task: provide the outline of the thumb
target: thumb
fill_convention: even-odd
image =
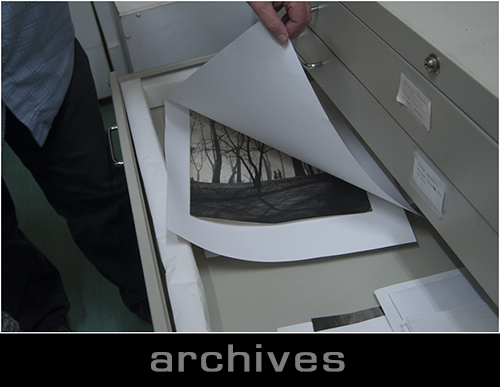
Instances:
[[[261,21],[267,29],[277,40],[281,44],[283,45],[288,42],[289,36],[288,30],[278,15],[270,2],[248,2]]]

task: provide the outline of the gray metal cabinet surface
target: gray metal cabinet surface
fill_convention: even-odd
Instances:
[[[447,48],[435,47],[419,33],[428,21],[424,19],[403,20],[391,11],[392,2],[386,7],[377,3],[325,3],[314,14],[310,32],[300,37],[295,44],[298,51],[307,62],[324,62],[323,66],[312,68],[309,72],[350,122],[367,145],[435,227],[493,299],[498,303],[498,92],[493,86],[498,77],[492,69],[497,61],[498,49],[492,37],[488,43],[493,52],[484,58],[490,77],[480,79],[454,67],[458,54],[453,56]],[[416,153],[425,158],[447,186],[443,210],[436,210],[411,182]],[[401,74],[411,79],[432,103],[432,117],[430,131],[423,126],[396,100]],[[428,74],[423,65],[425,56],[433,52],[438,53],[443,66],[439,74]],[[491,17],[491,3],[476,7],[466,4],[474,10],[474,25],[483,22],[478,15]],[[410,10],[439,10],[444,4],[409,3]],[[448,15],[463,13],[463,7],[456,3],[446,3]],[[486,27],[493,36],[498,30],[498,11],[495,22],[481,29],[477,36],[483,36]],[[457,21],[452,18],[442,20],[441,29],[447,29],[446,24],[455,25]],[[399,13],[406,6],[396,3]],[[477,108],[479,97],[484,104]],[[415,58],[413,47],[420,54]]]
[[[246,2],[115,2],[123,31],[133,71],[140,71],[164,65],[211,54],[218,52],[257,21],[256,16]]]

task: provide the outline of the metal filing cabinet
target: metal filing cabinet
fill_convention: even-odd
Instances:
[[[276,331],[279,327],[307,321],[314,317],[352,312],[378,305],[373,291],[385,286],[446,271],[465,265],[496,303],[498,286],[496,204],[496,162],[495,117],[483,120],[485,128],[472,119],[474,107],[465,112],[432,83],[434,78],[411,64],[348,7],[354,7],[359,14],[368,6],[367,19],[374,13],[368,7],[378,7],[379,17],[385,16],[396,30],[405,30],[407,25],[384,6],[376,5],[327,3],[326,7],[316,10],[311,27],[294,43],[297,51],[306,63],[310,75],[353,126],[375,156],[394,177],[427,218],[408,215],[418,241],[414,244],[342,256],[287,263],[266,263],[248,262],[224,257],[206,258],[201,249],[181,240],[188,247],[203,289],[206,304],[207,330],[220,331]],[[148,123],[161,145],[164,136],[163,97],[206,61],[211,56],[176,63],[120,77],[111,74],[111,84],[120,140],[132,204],[154,324],[155,331],[192,330],[182,324],[174,289],[165,278],[172,270],[158,245],[157,233],[143,183],[145,172],[140,169],[131,129],[133,113],[124,101],[123,88],[131,82],[136,83],[149,114]],[[442,213],[435,212],[410,183],[416,152],[432,165],[447,183],[446,198]],[[428,132],[395,101],[401,72],[405,73],[422,87],[433,103],[432,127]],[[441,133],[441,121],[449,122],[451,116],[454,128],[467,138],[465,157],[473,164],[472,171],[487,164],[491,168],[487,171],[468,172],[466,166],[449,159],[464,151],[463,141]],[[386,66],[376,74],[372,74],[378,60]],[[442,75],[446,69],[442,51],[437,51],[442,65]],[[441,141],[441,148],[437,148],[436,141]],[[478,146],[483,152],[475,153]]]
[[[498,305],[498,3],[467,2],[381,3],[318,3],[309,31],[295,47],[308,62],[324,62],[323,66],[308,71],[351,123],[376,156],[396,179]],[[416,153],[424,157],[447,186],[443,209],[435,209],[411,183]],[[407,108],[396,100],[402,74],[406,75],[432,103],[431,127],[427,129],[409,113]],[[429,54],[435,54],[440,62],[440,72],[429,72],[425,65]]]

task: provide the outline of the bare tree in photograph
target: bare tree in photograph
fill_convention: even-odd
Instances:
[[[205,159],[205,145],[201,139],[196,139],[195,141],[194,131],[197,125],[202,126],[202,123],[200,122],[196,112],[192,111],[190,113],[190,131],[191,135],[190,156],[191,169],[194,169],[196,172],[196,176],[192,176],[193,179],[200,180],[200,173],[203,168]]]
[[[262,185],[262,176],[263,172],[264,162],[265,155],[267,151],[271,150],[271,148],[264,144],[253,139],[249,137],[246,137],[244,152],[245,157],[240,158],[242,163],[245,167],[251,178],[254,186],[259,193]]]
[[[242,182],[241,158],[241,154],[245,141],[245,136],[241,133],[235,131],[224,126],[223,128],[225,135],[223,138],[224,147],[226,150],[225,154],[231,166],[231,174],[228,180],[229,184]]]

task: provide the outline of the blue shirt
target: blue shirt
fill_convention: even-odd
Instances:
[[[60,108],[70,83],[73,69],[74,51],[74,28],[72,23],[68,4],[64,2],[19,2],[2,2],[2,105],[7,106],[10,110],[31,132],[34,138],[40,146],[44,144],[52,123]],[[3,132],[3,117],[2,119],[2,134]]]

